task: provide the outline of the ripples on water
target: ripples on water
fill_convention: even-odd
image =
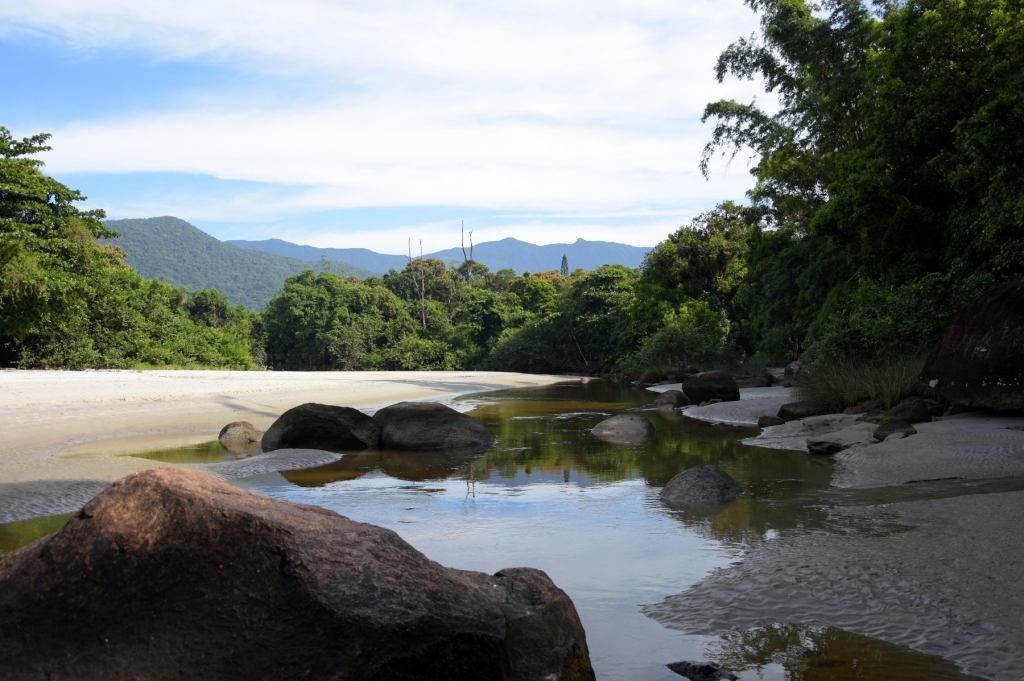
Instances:
[[[336,463],[312,469],[269,474],[241,481],[249,489],[281,499],[322,506],[356,520],[391,528],[427,556],[447,566],[493,573],[505,567],[539,567],[572,597],[583,621],[598,679],[665,681],[682,679],[664,666],[676,660],[715,660],[739,671],[742,679],[805,681],[966,680],[950,662],[835,629],[784,625],[714,637],[690,636],[665,628],[638,612],[638,606],[685,590],[711,571],[741,558],[745,544],[830,525],[831,461],[802,453],[748,447],[738,440],[757,434],[757,429],[710,425],[668,412],[649,409],[652,393],[593,382],[502,391],[468,398],[472,411],[498,437],[498,444],[486,453],[350,452]],[[657,499],[661,486],[681,470],[711,462],[728,471],[749,494],[710,515],[671,511]],[[613,445],[597,439],[588,430],[610,414],[641,410],[656,426],[656,437],[640,445]],[[196,463],[226,460],[217,443],[146,455],[162,461]],[[847,530],[899,532],[899,528],[843,528]],[[0,552],[4,545],[4,528],[0,525]]]

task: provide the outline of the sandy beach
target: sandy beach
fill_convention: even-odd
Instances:
[[[1016,681],[1024,676],[1024,585],[1017,577],[1024,566],[1024,547],[1018,529],[1024,521],[1024,426],[1023,417],[979,410],[915,425],[917,435],[878,443],[869,437],[875,426],[845,415],[813,417],[769,428],[743,443],[767,448],[804,450],[808,436],[845,440],[856,444],[834,456],[834,503],[828,503],[828,529],[786,533],[749,546],[742,560],[712,574],[683,593],[644,607],[646,614],[665,625],[694,635],[741,630],[783,622],[837,627],[950,659],[969,673],[1001,681]],[[742,389],[740,401],[684,409],[688,416],[715,423],[755,424],[759,415],[776,413],[781,404],[798,399],[790,388]]]
[[[574,378],[495,372],[246,372],[215,371],[0,371],[0,422],[4,425],[5,443],[0,452],[0,522],[75,510],[110,482],[137,471],[166,464],[126,455],[151,450],[209,441],[229,422],[246,420],[265,430],[285,410],[308,401],[360,408],[368,413],[388,404],[409,399],[449,400],[459,395],[511,387],[545,385]]]

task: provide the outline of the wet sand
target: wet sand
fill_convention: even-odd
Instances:
[[[751,545],[743,559],[732,566],[715,572],[685,592],[644,607],[644,613],[667,626],[697,635],[740,630],[782,622],[838,627],[951,659],[967,672],[1002,681],[1024,679],[1024,584],[1018,577],[1024,567],[1024,546],[1019,529],[1024,523],[1024,491],[975,494],[976,481],[986,478],[1009,481],[1024,474],[1024,417],[972,412],[914,426],[919,434],[875,444],[869,435],[875,424],[857,423],[855,417],[817,417],[770,428],[744,443],[772,448],[804,450],[808,435],[847,438],[858,443],[835,456],[834,487],[848,489],[877,488],[879,503],[831,507],[828,530],[794,531]],[[762,406],[784,398],[763,390],[758,399],[743,391],[742,401],[686,410],[687,415],[712,422],[755,423]],[[885,488],[902,493],[912,481],[946,479],[947,498],[887,503]]]
[[[496,372],[240,372],[218,371],[0,371],[0,423],[4,424],[4,443],[0,451],[0,522],[75,510],[111,481],[137,471],[169,464],[133,457],[128,454],[213,440],[227,422],[246,420],[265,430],[284,410],[309,401],[361,408],[369,413],[382,406],[407,399],[449,400],[459,395],[509,387],[545,385],[573,378]],[[258,460],[248,466],[275,464]]]

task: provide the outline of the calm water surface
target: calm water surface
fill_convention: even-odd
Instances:
[[[747,447],[738,440],[756,434],[758,429],[715,426],[649,408],[653,395],[599,382],[501,391],[467,398],[464,405],[498,437],[498,444],[482,455],[403,452],[352,452],[334,464],[312,469],[264,475],[241,481],[241,486],[275,497],[329,508],[355,520],[391,528],[419,550],[443,565],[492,573],[506,567],[540,567],[573,599],[585,626],[592,659],[599,680],[679,681],[665,665],[676,660],[714,660],[740,672],[740,678],[770,681],[922,681],[967,680],[951,662],[841,630],[786,624],[716,637],[690,636],[665,628],[640,613],[637,607],[685,590],[710,572],[741,558],[745,544],[830,525],[831,462],[802,453]],[[681,470],[711,462],[729,472],[750,494],[708,516],[671,511],[657,499],[661,486]],[[642,446],[602,443],[588,430],[611,414],[641,410],[655,424],[657,435]],[[216,444],[146,454],[147,458],[178,463],[199,463],[233,459]],[[0,528],[0,551],[16,541],[25,543],[29,527]],[[55,531],[67,516],[26,522]]]

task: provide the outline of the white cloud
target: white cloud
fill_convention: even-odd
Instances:
[[[725,45],[756,28],[756,17],[738,0],[641,1],[559,0],[510,3],[449,0],[377,2],[185,0],[175,2],[36,0],[32,3],[0,1],[0,20],[7,30],[38,30],[87,49],[128,48],[145,50],[165,60],[212,60],[295,83],[301,98],[288,101],[261,93],[207,93],[204,107],[152,113],[133,118],[80,121],[54,130],[54,150],[46,159],[52,172],[107,172],[176,171],[302,187],[301,191],[263,193],[189,206],[193,216],[209,219],[275,219],[294,212],[361,206],[448,205],[551,211],[637,210],[646,206],[710,204],[727,197],[739,198],[751,182],[741,166],[707,184],[696,170],[709,131],[698,122],[705,103],[723,96],[748,99],[759,89],[755,83],[716,84],[711,67]]]

